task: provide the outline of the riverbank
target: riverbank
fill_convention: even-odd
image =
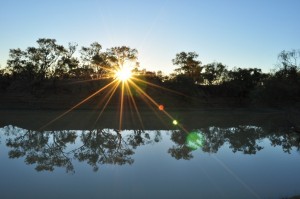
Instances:
[[[85,129],[102,128],[125,129],[147,129],[151,130],[174,129],[178,129],[180,126],[186,129],[192,129],[211,126],[229,127],[240,125],[248,125],[261,126],[266,125],[297,126],[300,122],[300,104],[295,103],[279,104],[272,106],[258,103],[251,101],[247,98],[231,97],[216,97],[199,88],[197,93],[189,95],[143,84],[139,85],[143,92],[133,87],[130,91],[122,92],[121,87],[117,88],[112,96],[111,88],[100,90],[110,83],[103,80],[104,81],[60,81],[56,82],[50,81],[38,86],[24,86],[19,83],[11,85],[6,91],[0,92],[0,126],[13,125],[28,129],[39,130]],[[173,120],[178,120],[179,126],[173,125]],[[163,110],[159,110],[159,105],[164,106]]]
[[[252,109],[246,108],[224,109],[208,108],[203,110],[197,109],[191,110],[165,110],[166,112],[155,110],[139,111],[139,115],[134,111],[124,111],[122,115],[122,121],[120,125],[120,112],[117,110],[106,110],[100,115],[101,110],[73,110],[69,112],[65,110],[0,110],[1,119],[0,120],[0,127],[12,125],[27,129],[36,130],[59,130],[70,129],[79,130],[101,128],[124,129],[139,129],[152,130],[175,129],[180,129],[181,126],[189,130],[211,126],[228,127],[243,125],[247,125],[273,127],[290,127],[300,125],[300,112],[292,110],[266,109]],[[172,125],[173,119],[179,121],[179,126]]]

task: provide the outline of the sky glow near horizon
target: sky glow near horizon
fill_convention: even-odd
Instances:
[[[145,68],[150,71],[156,71],[161,70],[167,74],[173,71],[176,67],[171,63],[176,54],[182,51],[199,53],[198,59],[204,64],[215,62],[221,62],[230,68],[237,67],[247,68],[252,67],[261,68],[265,73],[275,68],[277,61],[277,55],[283,50],[300,49],[300,28],[299,24],[300,14],[300,0],[268,0],[262,1],[230,0],[226,1],[216,0],[207,1],[197,0],[153,0],[149,1],[133,0],[108,0],[104,1],[88,0],[47,0],[43,1],[33,0],[0,0],[0,62],[1,68],[5,67],[10,49],[20,48],[24,50],[30,46],[36,46],[36,40],[40,38],[51,38],[56,39],[58,44],[67,46],[68,42],[77,42],[78,50],[83,46],[87,46],[96,41],[102,45],[103,51],[111,47],[125,45],[138,50],[139,54],[140,69]]]

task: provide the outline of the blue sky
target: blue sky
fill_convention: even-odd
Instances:
[[[87,46],[96,41],[102,45],[104,50],[114,46],[126,45],[138,50],[141,67],[153,71],[161,70],[167,73],[171,72],[176,68],[171,63],[176,54],[182,51],[196,51],[199,55],[199,59],[205,64],[217,61],[225,64],[230,67],[258,67],[267,73],[276,66],[278,53],[283,50],[300,49],[300,28],[299,24],[300,14],[300,0],[294,0],[202,0],[108,0],[104,1],[94,0],[0,0],[0,63],[3,68],[8,58],[9,49],[16,48],[25,49],[30,46],[35,46],[37,38],[55,38],[59,44],[66,45],[70,42],[76,42],[80,46]]]

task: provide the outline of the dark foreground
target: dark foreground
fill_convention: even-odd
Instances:
[[[198,109],[180,108],[161,111],[157,109],[148,109],[145,110],[141,109],[138,113],[133,110],[127,111],[125,109],[122,115],[122,120],[120,123],[120,111],[116,109],[105,110],[101,115],[101,109],[85,110],[31,110],[26,109],[22,110],[14,110],[0,109],[0,126],[14,125],[22,128],[34,130],[53,130],[76,129],[80,130],[100,128],[125,129],[164,130],[180,128],[173,125],[172,120],[177,120],[180,126],[186,129],[190,130],[202,127],[217,126],[222,127],[226,127],[242,125],[248,125],[261,126],[271,128],[291,128],[298,132],[300,125],[300,111],[293,109],[282,109],[262,108],[258,109],[248,108],[214,108]]]

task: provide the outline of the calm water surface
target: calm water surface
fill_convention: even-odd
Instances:
[[[125,130],[120,132],[112,129],[46,131],[42,132],[24,129],[15,126],[10,125],[0,128],[0,198],[6,199],[13,198],[91,198],[187,198],[279,198],[288,197],[300,194],[300,135],[288,128],[274,129],[265,129],[261,127],[246,125],[223,128],[213,126],[204,128],[194,129],[188,132],[177,130]]]

